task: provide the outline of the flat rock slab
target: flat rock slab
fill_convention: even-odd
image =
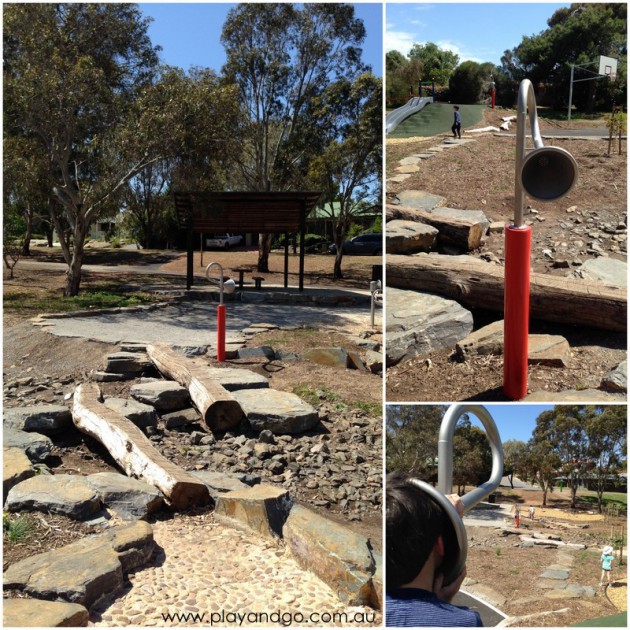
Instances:
[[[161,415],[161,418],[165,429],[171,430],[191,424],[200,422],[201,418],[199,412],[191,407],[189,408]]]
[[[409,164],[407,165],[403,165],[396,168],[396,172],[403,174],[412,174],[420,171],[420,167],[415,164]]]
[[[559,392],[537,391],[531,393],[521,400],[531,402],[589,402],[616,401],[618,402],[622,400],[621,396],[593,389],[587,389],[585,390],[567,390]]]
[[[312,572],[333,589],[341,600],[349,605],[367,605],[373,596],[372,591],[372,577],[376,570],[376,562],[370,550],[370,543],[366,538],[341,525],[299,505],[295,504],[283,528],[283,537],[288,549],[302,567]]]
[[[267,538],[281,537],[283,528],[292,507],[292,501],[287,490],[268,484],[260,484],[250,487],[236,489],[226,493],[218,495],[214,515],[235,520]]]
[[[426,153],[421,153],[415,154],[411,157],[416,157],[421,159],[424,160],[429,159],[435,157],[435,153],[424,152]]]
[[[190,406],[190,399],[188,391],[186,388],[173,381],[152,381],[152,382],[133,385],[130,390],[131,396],[137,400],[152,406],[156,409],[162,411],[173,411],[183,409]]]
[[[540,578],[535,584],[536,588],[547,590],[551,590],[562,589],[566,587],[566,582],[557,580],[558,579]]]
[[[627,275],[628,273],[627,262],[607,257],[598,257],[600,258],[586,260],[579,270],[588,278],[601,281],[606,284],[625,287],[627,286]]]
[[[101,509],[101,504],[98,494],[87,484],[86,477],[62,474],[63,475],[41,475],[27,479],[14,486],[8,493],[5,506],[9,511],[15,512],[23,510],[49,512],[64,515],[74,519],[84,519]]]
[[[21,449],[15,448],[4,448],[2,461],[3,471],[3,497],[6,497],[10,489],[17,484],[35,475],[35,471],[31,465],[31,461]]]
[[[582,596],[577,594],[566,589],[557,589],[555,590],[551,590],[545,593],[543,597],[550,599],[576,599]]]
[[[548,568],[539,576],[544,579],[557,580],[567,580],[569,576],[569,571],[565,569],[560,570],[552,568]]]
[[[10,566],[4,573],[4,588],[20,590],[34,597],[47,600],[60,600],[79,604],[88,608],[124,589],[124,574],[143,566],[152,555],[154,547],[152,527],[142,520],[132,524],[109,528],[105,533],[88,537],[66,546],[22,560]]]
[[[439,206],[434,208],[429,212],[437,217],[443,217],[453,219],[463,220],[471,224],[481,224],[482,233],[486,233],[490,225],[490,222],[482,211],[476,210],[469,210],[443,207]]]
[[[410,178],[412,176],[409,174],[400,174],[387,178],[388,183],[389,182],[401,183],[404,181]]]
[[[410,156],[399,160],[399,164],[402,166],[414,165],[420,162],[421,158],[417,156]]]
[[[83,605],[73,603],[44,601],[39,599],[4,598],[3,603],[3,627],[87,627],[89,619],[88,611]]]
[[[456,302],[433,294],[401,290],[388,287],[386,291],[387,306],[386,317],[386,326],[387,340],[386,349],[388,366],[416,356],[423,356],[434,350],[451,347],[471,333],[473,326],[473,318],[471,313]]]
[[[271,360],[275,359],[275,353],[273,349],[269,346],[260,346],[254,347],[242,348],[238,350],[238,359],[248,359],[261,358]]]
[[[40,433],[46,435],[53,435],[63,431],[72,426],[72,416],[69,408],[62,405],[37,405],[33,406],[4,408],[3,412],[4,422],[4,426],[23,431]]]
[[[111,509],[124,520],[132,520],[143,519],[160,508],[164,502],[161,494],[155,487],[136,479],[114,472],[103,472],[90,475],[86,477],[87,484],[95,491],[105,506]]]
[[[261,390],[239,390],[232,393],[234,397],[240,405],[252,428],[259,431],[268,430],[275,434],[291,434],[302,433],[315,427],[319,422],[318,412],[310,405],[294,394],[271,389]]]
[[[137,352],[123,352],[112,353],[106,357],[107,364],[104,372],[128,374],[142,374],[153,366],[146,354]]]
[[[492,605],[499,608],[505,605],[507,601],[506,597],[501,594],[489,586],[483,584],[467,585],[466,590],[472,594],[481,598],[488,602]]]
[[[5,428],[3,432],[3,447],[17,448],[23,451],[32,462],[41,462],[45,460],[52,450],[53,446],[52,441],[46,436],[38,433],[21,431],[15,429]]]
[[[446,198],[425,191],[413,190],[406,190],[398,193],[397,196],[402,205],[420,209],[426,211],[430,211],[438,207],[444,206],[447,202]]]
[[[237,490],[245,490],[250,486],[242,481],[238,476],[231,474],[212,471],[191,471],[191,475],[202,481],[207,487],[212,498],[216,501],[220,495]]]
[[[365,351],[364,361],[366,366],[368,370],[375,374],[382,372],[383,368],[383,353],[370,350]]]
[[[604,376],[600,384],[601,389],[613,392],[626,393],[627,391],[627,361],[624,361]]]
[[[568,592],[573,593],[580,597],[593,597],[596,595],[596,591],[593,587],[589,586],[584,586],[577,584],[569,584],[566,589]]]
[[[234,391],[242,389],[261,389],[269,387],[269,379],[251,370],[240,368],[217,368],[208,366],[207,373],[209,377],[214,379],[228,391]]]
[[[105,398],[104,403],[106,407],[127,418],[137,426],[144,428],[151,426],[157,426],[158,418],[154,407],[150,405],[134,400],[129,399],[115,398]]]
[[[434,248],[437,236],[439,232],[435,227],[413,221],[403,220],[392,220],[386,224],[386,252],[392,254],[404,254],[413,253],[421,251],[429,251]]]

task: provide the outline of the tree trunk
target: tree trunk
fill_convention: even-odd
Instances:
[[[269,263],[268,261],[273,240],[273,234],[259,234],[259,247],[257,269],[258,273],[269,273]]]
[[[80,286],[81,282],[85,240],[89,226],[85,227],[85,222],[77,218],[76,228],[75,226],[71,260],[66,275],[66,286],[64,292],[65,297],[73,297],[79,295]]]
[[[26,221],[26,228],[23,242],[22,247],[22,256],[30,256],[30,242],[32,237],[33,225],[33,212],[29,206],[24,214]]]
[[[468,307],[476,307],[503,312],[504,306],[504,267],[467,256],[448,256],[436,254],[390,255],[386,261],[387,285],[394,288],[432,292],[455,300]],[[531,318],[590,327],[611,331],[626,332],[627,306],[626,289],[597,282],[545,275],[541,273],[531,273],[531,295],[530,300]]]
[[[347,234],[347,230],[343,229],[343,226],[337,224],[333,226],[333,237],[336,248],[335,260],[334,264],[333,275],[333,279],[342,279],[343,275],[341,267],[343,256],[343,245]]]
[[[343,254],[341,247],[337,246],[337,251],[335,257],[333,276],[334,279],[343,279],[343,275],[341,267],[342,264]]]
[[[48,226],[44,228],[45,233],[47,241],[48,247],[51,248],[53,247],[53,226],[49,224],[46,225]]]

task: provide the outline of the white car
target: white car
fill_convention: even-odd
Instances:
[[[228,249],[233,246],[236,246],[240,244],[242,240],[242,235],[224,234],[214,235],[212,238],[206,238],[206,247],[211,248]]]

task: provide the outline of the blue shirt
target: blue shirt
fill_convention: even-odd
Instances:
[[[464,607],[455,606],[442,601],[433,593],[425,590],[413,588],[400,588],[386,592],[386,626],[391,627],[483,627],[481,618],[477,612]]]
[[[455,124],[461,124],[461,116],[459,111],[455,111],[454,114],[454,120]]]
[[[614,555],[608,555],[602,554],[601,558],[602,562],[602,569],[608,571],[612,570],[612,563],[614,559]]]

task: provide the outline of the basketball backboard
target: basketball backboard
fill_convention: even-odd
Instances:
[[[616,77],[618,60],[617,59],[605,56],[600,56],[599,61],[599,68],[598,73],[601,75],[610,77],[613,81]]]

